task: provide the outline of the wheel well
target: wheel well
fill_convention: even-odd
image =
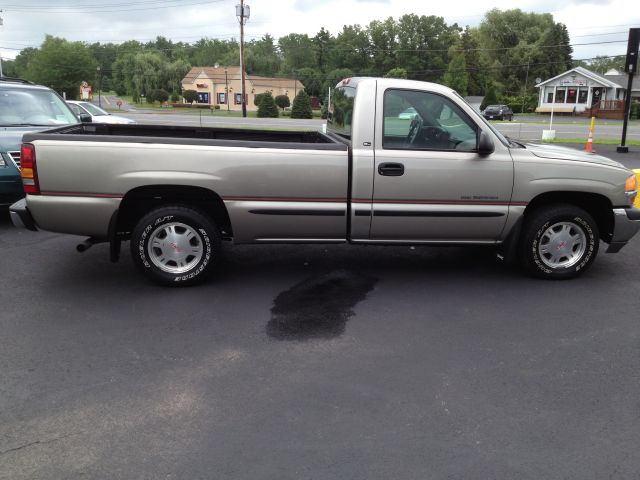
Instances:
[[[119,206],[117,226],[117,232],[121,235],[127,237],[141,217],[153,209],[169,204],[176,204],[194,207],[214,220],[220,229],[223,239],[232,237],[231,221],[225,205],[221,197],[214,192],[203,187],[167,185],[156,185],[135,188],[126,193]]]
[[[549,192],[541,194],[534,198],[527,206],[524,213],[525,217],[532,212],[542,206],[553,204],[569,204],[577,206],[588,212],[594,219],[598,227],[602,240],[609,242],[612,238],[614,223],[612,205],[609,199],[605,196],[593,193],[561,191]]]

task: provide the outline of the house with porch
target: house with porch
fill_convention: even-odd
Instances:
[[[627,75],[613,70],[601,75],[582,67],[576,67],[557,76],[537,84],[536,86],[539,90],[537,113],[558,113],[573,114],[585,116],[596,116],[602,118],[623,118],[627,83]],[[633,99],[640,100],[640,83],[636,74],[631,93]]]
[[[182,81],[182,90],[194,90],[198,93],[196,103],[210,105],[213,109],[217,105],[221,109],[236,111],[242,111],[241,76],[241,69],[237,66],[222,67],[217,64],[213,67],[192,67]],[[292,102],[299,91],[304,89],[304,85],[296,79],[265,77],[245,74],[245,99],[248,111],[254,111],[258,109],[254,102],[256,95],[270,91],[274,98],[279,95],[287,95]]]

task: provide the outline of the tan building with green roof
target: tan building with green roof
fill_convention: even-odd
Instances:
[[[197,103],[211,105],[214,109],[216,104],[221,109],[227,109],[235,111],[242,111],[241,92],[241,81],[240,68],[236,66],[223,67],[216,66],[212,67],[193,67],[181,81],[183,90],[195,90],[198,94]],[[245,80],[247,111],[257,111],[254,101],[256,95],[271,91],[274,98],[279,95],[287,95],[292,103],[296,94],[305,87],[300,81],[292,79],[246,75]]]

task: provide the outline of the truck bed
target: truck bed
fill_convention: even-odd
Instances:
[[[136,124],[132,125],[104,124],[78,124],[53,129],[38,133],[25,135],[24,142],[30,142],[35,140],[54,139],[64,141],[76,141],[178,144],[224,146],[240,146],[258,148],[272,147],[277,148],[296,148],[326,150],[346,150],[345,144],[332,134],[327,135],[317,131],[273,130],[266,130],[223,127],[202,127]]]

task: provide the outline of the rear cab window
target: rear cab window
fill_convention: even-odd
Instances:
[[[356,86],[348,84],[350,79],[347,79],[330,92],[330,96],[327,114],[327,130],[347,139],[351,140],[353,112],[356,94]]]

